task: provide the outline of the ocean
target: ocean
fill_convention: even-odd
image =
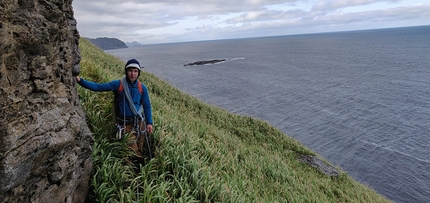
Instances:
[[[111,50],[106,52],[125,60],[132,58],[138,59],[146,72],[152,73],[181,90],[205,102],[236,114],[250,116],[266,121],[303,144],[346,172],[356,180],[367,185],[395,202],[430,202],[430,30],[430,26],[411,27],[315,34],[253,38],[147,45],[132,48]],[[220,59],[227,61],[211,65],[183,66],[190,62]]]

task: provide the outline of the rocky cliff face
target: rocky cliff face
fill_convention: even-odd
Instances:
[[[73,16],[72,0],[0,0],[0,7],[0,156],[0,202],[41,202],[45,203],[54,202],[84,202],[88,189],[88,183],[92,167],[91,163],[91,151],[92,137],[86,124],[84,114],[79,106],[73,75],[78,75],[80,58],[78,48],[79,35],[76,29],[76,22]]]

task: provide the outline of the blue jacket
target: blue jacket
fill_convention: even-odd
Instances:
[[[152,110],[148,93],[147,87],[142,83],[143,94],[140,94],[139,90],[137,86],[138,82],[132,83],[127,82],[127,84],[121,84],[124,85],[128,85],[130,92],[132,98],[136,109],[139,109],[142,101],[143,103],[144,114],[148,124],[153,124],[152,115]],[[87,89],[94,91],[113,91],[117,94],[120,84],[120,80],[114,80],[107,83],[97,83],[85,80],[80,77],[80,82],[78,82],[81,86]],[[120,98],[125,98],[123,90],[119,95],[117,104],[119,108],[119,112],[124,114],[116,116],[120,117],[125,116],[130,117],[134,116],[134,115],[130,108],[127,100]]]

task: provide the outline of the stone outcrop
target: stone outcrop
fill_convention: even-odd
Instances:
[[[336,178],[340,175],[340,172],[333,166],[324,162],[319,158],[317,156],[305,155],[301,154],[299,155],[298,156],[298,160],[304,163],[309,165],[314,168],[315,168],[322,173],[328,176]]]
[[[48,0],[41,1],[35,0],[1,0],[0,5],[0,133],[0,202],[41,202],[45,203],[54,202],[84,202],[88,191],[90,174],[92,169],[91,152],[92,136],[85,122],[85,116],[79,104],[73,76],[79,73],[80,54],[78,50],[79,34],[76,28],[76,22],[73,16],[72,1]]]
[[[183,66],[191,66],[204,65],[213,64],[220,63],[226,61],[225,59],[216,59],[214,60],[198,61],[191,63],[186,64]]]

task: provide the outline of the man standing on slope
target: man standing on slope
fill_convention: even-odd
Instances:
[[[139,62],[135,59],[130,59],[125,66],[125,75],[126,77],[121,80],[114,80],[107,83],[97,83],[85,80],[77,76],[75,81],[83,87],[95,91],[113,91],[115,95],[116,122],[120,132],[126,130],[122,133],[130,133],[130,137],[132,141],[129,145],[135,152],[139,163],[143,157],[143,147],[145,140],[148,141],[145,131],[149,134],[152,134],[153,130],[152,110],[148,93],[147,87],[139,81],[137,80],[140,75],[141,67]],[[148,148],[150,144],[146,141]],[[150,153],[150,158],[152,158]]]

